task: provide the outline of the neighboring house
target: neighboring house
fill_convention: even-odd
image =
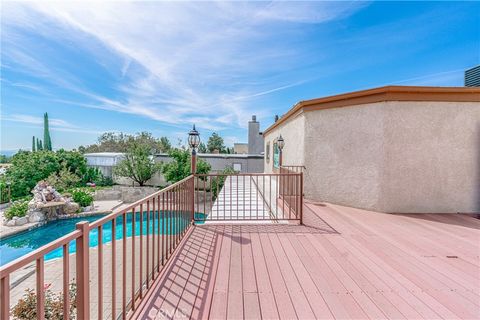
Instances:
[[[276,146],[276,140],[281,134],[285,142],[282,159],[282,165],[305,165],[304,189],[306,198],[383,212],[421,213],[428,212],[480,212],[480,88],[454,87],[414,87],[388,86],[373,89],[354,92],[300,102],[264,132],[266,152],[265,161],[265,173],[277,171],[279,150]]]
[[[248,154],[248,143],[234,143],[234,154]]]
[[[264,171],[263,164],[264,164],[263,155],[255,154],[256,155],[244,154],[208,154],[201,153],[197,154],[198,158],[204,160],[212,166],[212,172],[220,172],[229,167],[233,168],[235,171],[243,173],[260,173]],[[84,155],[87,161],[87,166],[98,168],[105,176],[112,177],[117,184],[130,185],[133,183],[131,179],[113,176],[113,167],[123,159],[123,153],[103,152],[99,153],[89,153]],[[167,184],[162,174],[156,174],[145,184],[152,186],[163,186]],[[168,154],[164,153],[154,155],[155,161],[169,163],[171,159]]]
[[[113,167],[119,163],[124,157],[123,153],[113,152],[100,152],[96,153],[87,153],[83,155],[87,161],[87,165],[90,167],[94,167],[99,169],[104,176],[112,177],[112,173]]]
[[[236,171],[242,173],[260,173],[264,171],[264,166],[263,155],[255,154],[216,154],[201,153],[197,154],[198,158],[205,161],[210,164],[212,168],[212,172],[222,172],[225,168],[230,167]],[[155,160],[158,161],[167,162],[171,161],[170,157],[166,154],[155,154]]]

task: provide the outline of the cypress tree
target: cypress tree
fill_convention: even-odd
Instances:
[[[42,141],[40,139],[36,138],[36,149],[37,151],[41,151],[43,149],[42,146]]]
[[[51,151],[52,150],[51,139],[49,131],[48,114],[49,113],[45,113],[44,116],[44,139],[43,141],[44,145],[44,149],[47,150]]]
[[[35,136],[33,136],[32,139],[32,152],[35,152],[36,150],[36,145]]]

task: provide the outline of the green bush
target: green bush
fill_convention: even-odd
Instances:
[[[58,173],[52,173],[46,180],[48,184],[54,187],[57,191],[61,192],[69,188],[74,187],[78,187],[81,182],[81,178],[77,175],[71,172],[65,167]]]
[[[211,190],[212,200],[216,200],[216,194],[220,192],[225,182],[227,176],[224,176],[220,175],[215,178],[212,178],[211,185]],[[227,167],[220,173],[227,175],[232,175],[238,173],[231,167]]]
[[[17,217],[24,217],[26,214],[28,210],[28,200],[18,200],[20,201],[15,201],[9,208],[5,210],[4,215],[9,220],[16,216]]]
[[[76,189],[71,192],[73,200],[77,203],[82,207],[86,207],[92,204],[94,198],[92,193],[83,189]]]
[[[171,163],[166,163],[162,165],[162,172],[166,180],[171,183],[174,183],[183,179],[187,177],[191,174],[191,156],[189,150],[177,149],[173,149],[169,151],[169,155],[172,159]],[[206,174],[210,172],[211,168],[210,164],[209,164],[203,160],[197,158],[197,169],[196,167],[197,174]]]
[[[98,168],[88,167],[86,173],[84,176],[83,181],[86,183],[95,183],[96,186],[112,186],[113,184],[113,179],[110,177],[104,176]]]
[[[51,151],[39,151],[35,152],[21,151],[14,155],[11,160],[11,165],[7,170],[5,177],[5,181],[11,181],[11,195],[14,200],[30,194],[31,190],[34,188],[38,181],[44,180],[53,174],[59,175],[61,171],[65,168],[71,173],[79,177],[83,177],[87,171],[86,161],[81,153],[74,151],[66,151],[62,149],[55,152]]]

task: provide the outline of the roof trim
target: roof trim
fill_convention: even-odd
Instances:
[[[298,113],[325,109],[345,107],[364,104],[387,101],[435,101],[458,102],[480,102],[480,88],[472,87],[435,87],[413,86],[385,86],[376,88],[352,92],[330,96],[308,100],[301,101],[296,104],[276,122],[264,131],[264,134],[268,134],[272,130]]]

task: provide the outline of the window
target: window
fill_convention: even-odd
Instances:
[[[270,157],[270,142],[267,142],[266,147],[266,162],[269,163]]]
[[[242,167],[241,163],[233,163],[233,170],[237,172],[241,172],[242,171]]]
[[[274,168],[279,168],[280,158],[280,150],[276,142],[273,145],[273,164]]]

